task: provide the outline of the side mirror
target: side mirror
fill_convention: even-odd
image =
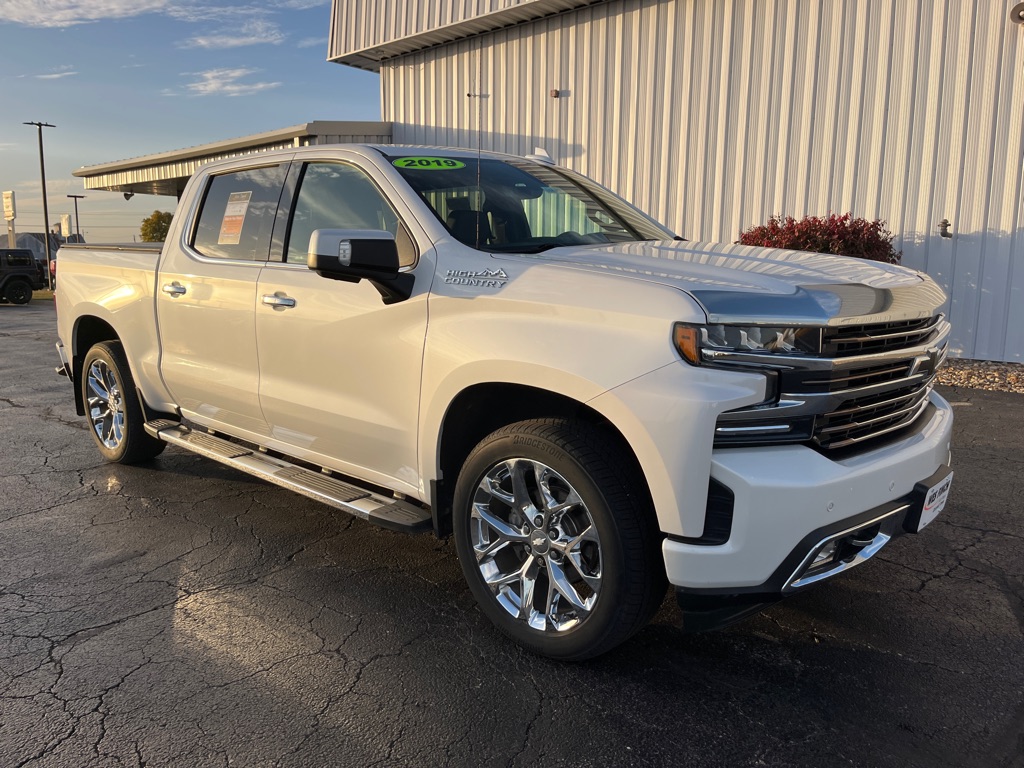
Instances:
[[[400,267],[398,249],[394,236],[387,231],[373,230],[317,229],[313,232],[309,241],[307,267],[322,277],[350,282],[367,279],[374,285],[388,304],[408,298],[412,291],[413,275],[399,271]]]

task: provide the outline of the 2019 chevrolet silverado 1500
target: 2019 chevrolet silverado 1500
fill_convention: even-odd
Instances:
[[[206,165],[190,179],[163,247],[63,247],[57,304],[62,371],[74,382],[76,403],[106,459],[127,463],[151,459],[170,442],[395,530],[453,533],[461,566],[481,609],[498,628],[534,652],[562,659],[590,658],[622,642],[649,621],[671,583],[683,608],[684,623],[697,628],[722,624],[858,565],[902,532],[918,532],[938,514],[949,492],[951,409],[931,388],[946,351],[945,295],[927,275],[897,266],[822,255],[683,241],[594,182],[550,163],[500,155],[410,147],[351,145],[274,152]]]

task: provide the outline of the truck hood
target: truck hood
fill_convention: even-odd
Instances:
[[[524,259],[655,282],[682,290],[698,303],[712,323],[785,323],[789,325],[840,325],[922,319],[936,314],[945,303],[945,294],[927,275],[902,267],[861,259],[723,243],[663,241],[626,243],[606,246],[562,247],[534,255],[497,255],[495,259]]]

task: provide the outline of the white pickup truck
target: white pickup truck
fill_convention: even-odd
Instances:
[[[207,165],[189,180],[163,248],[66,246],[60,251],[61,283],[57,296],[61,364],[102,455],[125,464],[152,459],[170,442],[391,529],[454,536],[461,567],[480,608],[498,628],[531,651],[562,659],[590,658],[619,644],[647,623],[673,584],[689,629],[719,627],[869,559],[898,534],[919,531],[939,513],[949,493],[952,410],[931,386],[946,353],[945,295],[928,276],[906,268],[847,258],[683,240],[592,181],[543,160],[430,148],[350,145],[273,152]]]

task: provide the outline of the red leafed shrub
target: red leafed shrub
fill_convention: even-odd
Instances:
[[[771,217],[767,224],[753,227],[740,234],[739,244],[763,246],[856,257],[894,264],[900,263],[901,253],[894,250],[892,246],[893,235],[886,228],[885,222],[879,220],[869,221],[863,218],[854,218],[851,213],[840,215],[831,213],[824,217],[808,216],[799,221],[789,216],[784,218],[780,215]]]

